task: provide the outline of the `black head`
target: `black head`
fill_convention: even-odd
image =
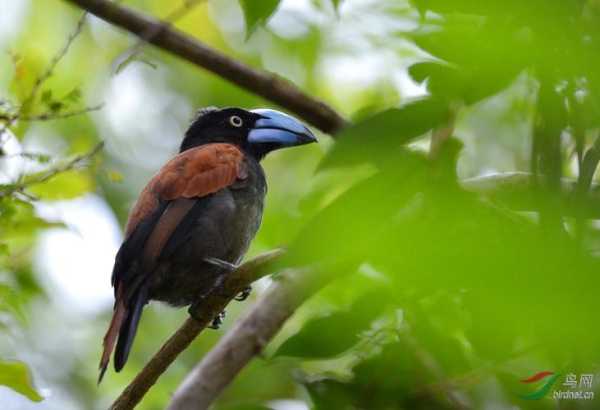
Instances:
[[[249,111],[239,108],[226,108],[220,109],[211,107],[200,110],[196,118],[186,132],[180,148],[180,152],[204,144],[222,142],[234,144],[241,147],[244,151],[252,155],[259,160],[271,151],[282,148],[316,142],[316,138],[310,130],[296,119],[279,111],[268,109],[257,109]]]

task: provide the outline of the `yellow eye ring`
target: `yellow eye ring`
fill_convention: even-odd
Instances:
[[[229,120],[230,124],[235,127],[240,127],[243,125],[243,121],[239,116],[235,115],[234,115],[229,118]]]

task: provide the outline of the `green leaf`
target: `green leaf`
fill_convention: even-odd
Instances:
[[[54,113],[56,113],[63,109],[64,107],[64,103],[59,101],[52,101],[52,102],[48,104],[49,109]]]
[[[276,356],[308,357],[315,358],[325,358],[341,354],[358,342],[360,332],[367,330],[372,322],[381,314],[388,302],[381,288],[366,294],[353,303],[352,307],[347,311],[340,311],[327,316],[314,319],[310,321],[297,333],[284,342],[276,352]]]
[[[51,103],[52,101],[52,90],[50,89],[46,89],[41,95],[41,102],[47,105]]]
[[[94,185],[93,181],[87,173],[79,171],[71,170],[59,174],[53,177],[49,180],[45,182],[32,185],[28,190],[40,198],[51,200],[68,199],[76,198],[94,189]]]
[[[50,223],[36,216],[34,208],[31,204],[25,201],[11,198],[0,200],[0,235],[6,242],[9,246],[9,250],[17,242],[22,244],[31,242],[35,233],[42,229],[58,225],[54,223]]]
[[[66,95],[65,95],[64,99],[69,101],[72,102],[78,102],[81,98],[82,94],[80,89],[77,87],[72,90]]]
[[[332,0],[332,3],[336,11],[339,9],[340,5],[343,1],[344,0]]]
[[[0,311],[9,313],[22,322],[24,322],[26,319],[23,309],[23,295],[11,287],[0,283]],[[8,253],[8,247],[4,244],[7,249],[6,250]]]
[[[342,131],[336,143],[323,160],[319,166],[320,169],[357,165],[363,163],[380,163],[388,159],[396,160],[401,152],[399,148],[428,131],[445,123],[448,118],[448,111],[446,102],[440,99],[426,98],[406,105],[400,108],[394,108],[381,112]]]
[[[123,174],[118,171],[114,170],[108,170],[107,172],[107,176],[110,181],[114,183],[119,183],[123,182],[124,178]]]
[[[21,362],[8,362],[0,361],[0,384],[8,387],[35,402],[39,402],[43,400],[43,398],[35,389],[32,384],[32,381],[26,365]]]
[[[259,25],[265,24],[278,7],[280,0],[263,0],[259,1],[253,0],[240,0],[240,4],[243,11],[246,24],[246,38],[250,37]]]

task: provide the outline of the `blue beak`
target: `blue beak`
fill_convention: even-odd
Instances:
[[[305,126],[293,117],[278,111],[269,109],[256,109],[251,111],[260,116],[248,134],[248,143],[255,144],[270,143],[279,145],[283,147],[301,145],[318,141],[313,133]]]

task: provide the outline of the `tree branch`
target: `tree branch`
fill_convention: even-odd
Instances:
[[[149,38],[151,38],[157,34],[162,30],[164,25],[169,25],[174,23],[188,13],[197,6],[206,1],[207,0],[184,0],[182,4],[176,9],[163,18],[163,25],[158,27],[151,27],[152,30],[145,33],[139,37],[137,43],[121,53],[115,60],[114,66],[116,67],[115,71],[119,72],[124,65],[136,57],[141,51],[146,44]]]
[[[536,182],[536,178],[533,174],[524,172],[509,172],[495,174],[467,179],[462,182],[463,187],[467,190],[480,193],[490,199],[504,204],[511,209],[519,211],[530,211],[537,212],[548,197],[547,192],[541,190]],[[579,193],[578,188],[578,183],[576,179],[562,178],[560,182],[560,190],[555,194],[559,195],[556,200],[560,206],[561,212],[565,215],[572,216],[576,215],[594,219],[600,219],[600,185],[592,184],[587,193]]]
[[[114,3],[103,0],[66,0],[90,12],[100,18],[132,33],[139,37],[143,37],[147,33],[156,33],[146,40],[154,45],[180,57],[264,98],[270,100],[296,114],[323,131],[332,134],[338,131],[346,125],[346,121],[335,111],[323,102],[316,99],[306,94],[290,82],[275,74],[253,68],[229,57],[207,46],[199,41],[159,20]]]
[[[181,352],[185,350],[204,328],[209,325],[215,316],[221,312],[232,299],[246,287],[256,280],[268,273],[269,265],[282,255],[283,250],[273,250],[248,261],[242,265],[228,276],[220,291],[221,295],[211,295],[204,299],[201,307],[195,312],[200,321],[189,317],[151,359],[111,406],[111,410],[121,410],[134,408],[162,374]]]
[[[280,276],[248,314],[231,329],[188,375],[173,395],[167,410],[206,409],[245,366],[253,358],[258,355],[279,330],[285,322],[304,301],[331,280],[332,276],[317,270],[302,271],[298,270],[290,270]]]

